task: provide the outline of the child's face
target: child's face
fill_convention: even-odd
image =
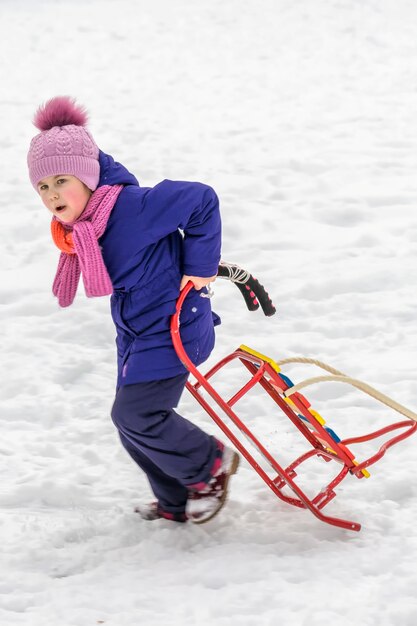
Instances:
[[[61,221],[65,223],[73,222],[78,219],[84,210],[92,193],[83,182],[73,175],[62,175],[53,176],[47,177],[38,182],[37,188],[43,203]]]

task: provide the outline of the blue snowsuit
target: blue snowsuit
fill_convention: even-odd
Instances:
[[[208,277],[216,274],[220,259],[221,229],[218,199],[213,189],[200,183],[164,180],[153,188],[140,187],[135,177],[110,156],[100,152],[100,185],[124,184],[110,216],[106,229],[99,241],[104,261],[112,281],[114,292],[111,298],[111,311],[117,334],[116,340],[118,364],[117,392],[112,411],[112,417],[124,446],[135,461],[146,473],[160,504],[166,511],[179,512],[184,510],[189,486],[208,481],[218,450],[217,441],[174,411],[173,407],[177,406],[187,378],[187,372],[175,353],[170,336],[170,318],[174,313],[182,274]],[[220,320],[211,310],[210,299],[201,297],[201,292],[192,290],[186,300],[181,315],[181,336],[186,351],[195,364],[200,364],[208,357],[214,345],[214,327]]]

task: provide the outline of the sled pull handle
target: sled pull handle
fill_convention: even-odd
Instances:
[[[218,277],[228,280],[236,285],[244,298],[246,305],[249,311],[254,311],[258,309],[260,305],[265,315],[269,317],[276,313],[276,309],[263,285],[246,270],[234,264],[221,261],[218,270]]]

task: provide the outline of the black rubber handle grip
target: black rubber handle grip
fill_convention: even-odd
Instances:
[[[237,265],[224,262],[221,262],[218,268],[218,277],[229,280],[235,284],[243,295],[246,304],[249,311],[254,311],[258,309],[260,304],[263,311],[266,316],[271,316],[276,313],[276,309],[263,285],[247,271]]]

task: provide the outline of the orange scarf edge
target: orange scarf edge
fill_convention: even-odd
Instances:
[[[57,220],[53,219],[51,222],[51,230],[52,238],[56,246],[63,252],[69,254],[75,254],[75,250],[73,241],[72,232],[66,231],[63,225]]]

